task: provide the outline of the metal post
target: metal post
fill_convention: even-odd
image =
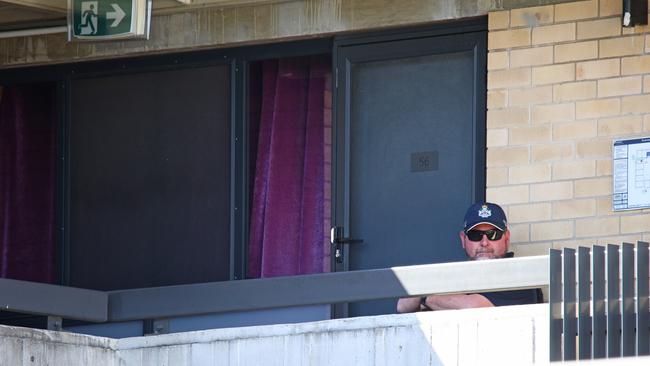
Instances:
[[[576,282],[575,269],[575,249],[565,248],[563,250],[563,337],[563,360],[576,360]]]
[[[591,328],[590,305],[590,254],[589,248],[583,247],[578,247],[577,271],[578,275],[578,359],[582,360],[591,358]]]
[[[593,284],[592,296],[593,298],[592,331],[592,350],[594,359],[606,357],[606,319],[605,315],[606,311],[605,306],[605,248],[602,246],[594,245],[592,248],[592,262]]]
[[[637,335],[636,341],[637,345],[637,356],[650,355],[650,344],[649,323],[648,319],[650,314],[649,305],[649,281],[648,277],[649,273],[649,244],[646,242],[637,242],[637,249],[636,257],[637,265],[637,300],[636,307],[637,317],[636,321]]]
[[[622,243],[622,250],[621,274],[622,288],[622,356],[633,356],[636,354],[635,339],[635,329],[634,288],[634,248],[633,244],[627,243]]]
[[[562,267],[561,250],[549,249],[549,328],[549,361],[562,361],[562,315],[561,311],[562,293],[561,284],[562,278]]]
[[[617,357],[621,356],[620,315],[619,286],[619,247],[608,243],[607,248],[607,334],[607,358]]]

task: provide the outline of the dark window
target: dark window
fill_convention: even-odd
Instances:
[[[71,86],[70,159],[69,286],[108,290],[230,280],[230,81],[228,64],[207,67],[143,73],[73,80]]]

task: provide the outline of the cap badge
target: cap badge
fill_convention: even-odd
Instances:
[[[487,218],[491,216],[491,211],[488,207],[487,205],[483,205],[479,211],[478,212],[478,216],[482,218]]]

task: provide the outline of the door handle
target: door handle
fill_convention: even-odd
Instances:
[[[362,239],[347,238],[343,237],[343,227],[337,226],[331,228],[331,233],[330,238],[331,244],[359,244],[364,242],[364,240]]]
[[[335,246],[335,255],[336,263],[343,263],[343,252],[342,248],[343,244],[359,244],[363,243],[363,239],[344,238],[343,233],[343,227],[339,226],[331,227],[330,240],[331,244]]]

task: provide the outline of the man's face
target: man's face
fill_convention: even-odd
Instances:
[[[510,232],[506,230],[500,239],[492,241],[488,239],[487,235],[483,235],[479,241],[473,241],[468,238],[464,231],[459,232],[462,245],[468,256],[472,260],[479,260],[500,258],[504,257],[508,249]],[[471,230],[485,231],[490,230],[499,230],[491,224],[479,224]]]

